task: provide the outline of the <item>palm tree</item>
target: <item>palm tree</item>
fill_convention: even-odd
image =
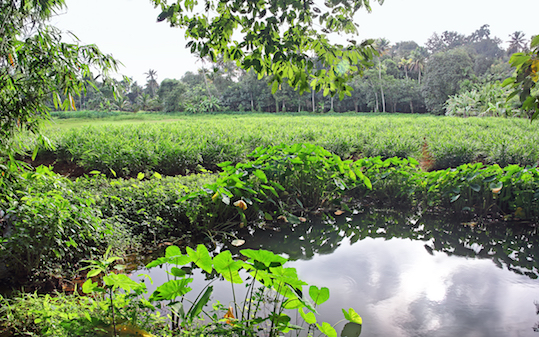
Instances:
[[[525,34],[521,31],[517,31],[510,35],[509,34],[510,39],[508,42],[510,43],[509,47],[507,51],[509,55],[526,50],[526,39],[524,38]]]
[[[426,53],[424,52],[419,48],[417,48],[417,49],[411,52],[410,57],[411,55],[410,62],[410,69],[416,71],[418,71],[418,83],[420,86],[421,82],[421,73],[425,67]]]
[[[405,78],[408,79],[408,73],[407,75],[408,66],[411,65],[412,61],[412,59],[411,58],[407,59],[402,57],[398,64],[399,68],[403,68],[405,72]]]
[[[378,60],[379,68],[378,66],[379,74],[380,87],[381,95],[383,112],[386,112],[385,98],[383,89],[381,71],[381,58],[387,51],[389,47],[390,42],[386,39],[382,38],[381,39],[377,39],[374,45],[374,47],[378,53]]]
[[[149,87],[151,97],[153,97],[155,94],[155,90],[156,90],[158,86],[157,79],[157,73],[155,70],[151,69],[149,69],[148,72],[144,73],[145,74],[148,81],[147,84],[148,89]]]

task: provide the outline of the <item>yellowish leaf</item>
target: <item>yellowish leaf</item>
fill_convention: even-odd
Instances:
[[[235,317],[233,313],[233,309],[230,305],[229,308],[227,312],[223,317],[227,319],[226,323],[230,325],[233,325],[233,320],[235,320]]]
[[[233,205],[242,209],[242,210],[246,210],[247,209],[247,205],[245,201],[243,200],[239,200],[235,202],[234,201]]]

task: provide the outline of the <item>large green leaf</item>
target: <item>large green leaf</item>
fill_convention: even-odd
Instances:
[[[317,323],[316,324],[316,325],[320,331],[321,332],[327,336],[330,337],[337,337],[337,333],[335,329],[328,323],[327,322],[323,322],[321,326]]]
[[[362,319],[360,315],[356,313],[354,309],[350,307],[347,313],[343,308],[342,311],[346,319],[351,322],[359,324],[362,324]]]
[[[198,317],[198,316],[202,311],[204,307],[208,302],[210,299],[211,295],[213,291],[213,286],[209,286],[201,297],[196,301],[188,312],[187,315],[192,319]]]
[[[233,260],[230,251],[224,251],[219,254],[213,259],[213,264],[216,271],[220,274],[228,281],[234,283],[244,283],[239,274],[238,270],[242,268],[243,262]]]
[[[120,288],[128,292],[132,290],[138,291],[145,288],[145,284],[134,281],[124,274],[110,274],[103,277],[103,280],[107,286],[111,286],[115,289],[116,288]]]
[[[212,259],[207,249],[203,244],[199,244],[196,251],[188,247],[186,249],[189,256],[195,264],[206,272],[211,273],[212,269]]]
[[[300,314],[306,323],[311,324],[315,324],[317,320],[315,315],[313,312],[309,312],[305,313],[303,309],[303,308],[298,309],[298,310]]]
[[[253,260],[261,263],[267,268],[271,267],[275,267],[283,264],[289,260],[281,256],[277,255],[270,251],[264,250],[260,250],[244,249],[239,252],[243,255]]]
[[[329,290],[326,286],[320,289],[312,284],[309,289],[309,294],[311,298],[315,304],[319,305],[327,301],[330,297]]]
[[[192,290],[188,285],[194,280],[191,278],[184,278],[186,279],[171,280],[158,287],[154,292],[151,297],[152,300],[173,300],[180,296],[182,296]]]

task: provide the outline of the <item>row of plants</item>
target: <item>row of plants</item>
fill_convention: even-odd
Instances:
[[[511,164],[534,165],[539,159],[537,125],[518,119],[483,119],[479,118],[457,119],[442,117],[407,115],[360,115],[356,114],[334,115],[265,115],[251,116],[232,115],[188,116],[178,122],[137,125],[109,126],[73,128],[68,130],[49,128],[45,133],[56,150],[39,149],[38,157],[53,157],[59,160],[73,161],[87,170],[98,170],[110,175],[111,169],[120,177],[134,176],[139,172],[155,171],[167,175],[184,174],[195,171],[201,167],[214,171],[218,163],[226,161],[240,162],[258,146],[270,146],[283,143],[292,144],[307,142],[319,145],[343,158],[351,158],[381,156],[385,159],[396,156],[422,159],[423,145],[428,144],[429,154],[432,158],[431,169],[442,169],[476,161],[503,166]],[[24,147],[33,150],[37,144],[34,138],[22,136],[20,140]]]

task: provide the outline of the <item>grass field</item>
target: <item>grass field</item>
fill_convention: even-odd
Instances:
[[[229,160],[235,162],[243,160],[255,147],[306,142],[319,145],[344,158],[353,158],[379,156],[386,158],[397,156],[421,159],[426,156],[432,161],[431,169],[440,169],[477,161],[504,166],[511,164],[534,165],[539,160],[539,124],[520,119],[488,118],[462,118],[401,114],[304,114],[232,114],[210,115],[125,115],[99,119],[57,119],[47,127],[45,133],[55,146],[54,150],[40,150],[41,155],[75,162],[88,170],[98,170],[109,173],[111,169],[121,176],[129,176],[141,171],[155,171],[165,174],[185,173],[201,167],[212,169],[220,162]],[[32,149],[32,139],[25,138],[23,142]]]

